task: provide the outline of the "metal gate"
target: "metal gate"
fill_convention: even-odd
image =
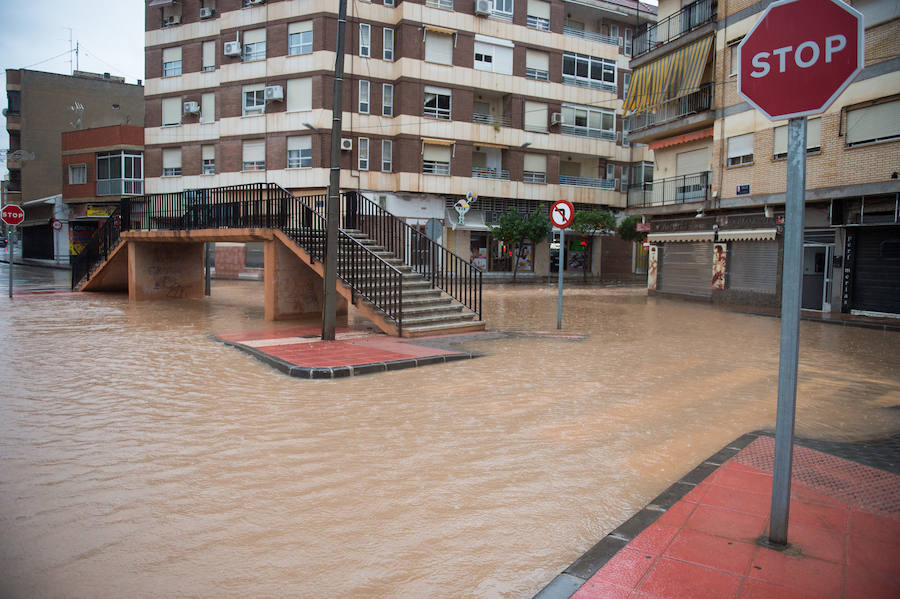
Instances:
[[[659,292],[704,297],[710,297],[712,289],[712,270],[713,244],[704,242],[693,243],[667,243],[663,244],[658,287]]]
[[[770,294],[775,294],[777,289],[778,257],[778,241],[737,241],[729,243],[727,257],[728,264],[727,269],[726,284],[728,289]]]
[[[860,227],[857,231],[857,244],[853,279],[852,310],[894,314],[900,314],[900,227],[889,227],[869,229]]]

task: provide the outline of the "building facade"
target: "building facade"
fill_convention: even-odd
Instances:
[[[635,34],[631,95],[624,100],[630,139],[648,144],[655,154],[652,174],[645,173],[629,190],[627,213],[652,219],[650,292],[696,297],[725,303],[780,306],[785,187],[787,174],[787,120],[771,122],[737,94],[737,46],[770,2],[660,1],[658,22]],[[900,314],[900,180],[900,17],[896,3],[885,0],[858,0],[850,3],[863,14],[865,27],[865,68],[825,113],[808,120],[807,170],[802,307],[813,311]]]
[[[23,257],[68,262],[68,242],[60,238],[61,233],[52,228],[52,221],[67,218],[61,201],[64,178],[61,138],[63,132],[110,125],[131,125],[142,128],[144,119],[143,90],[142,85],[126,84],[122,77],[76,71],[72,76],[21,69],[6,69],[7,99],[6,119],[11,151],[16,153],[6,161],[9,172],[8,202],[24,206],[27,218],[20,229]]]
[[[565,197],[584,209],[624,209],[632,164],[644,162],[647,149],[628,144],[618,113],[628,84],[634,31],[642,23],[655,20],[655,8],[629,0],[546,1],[542,0],[381,0],[348,2],[342,103],[341,188],[356,190],[414,226],[438,233],[444,245],[492,271],[512,271],[512,256],[487,234],[487,227],[511,208],[525,215]],[[329,178],[337,4],[314,0],[150,0],[146,10],[146,180],[148,193],[272,181],[296,193],[325,193]],[[550,268],[550,242],[519,255],[520,270],[546,275]],[[461,200],[476,198],[463,218],[454,208]]]

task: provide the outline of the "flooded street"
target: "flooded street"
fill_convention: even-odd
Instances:
[[[587,335],[583,341],[525,334],[468,342],[464,349],[485,354],[478,359],[330,381],[289,378],[247,355],[210,339],[210,334],[291,326],[297,323],[264,323],[262,282],[215,282],[211,299],[132,303],[122,295],[59,294],[6,297],[6,265],[0,265],[0,381],[0,597],[203,597],[530,598],[579,555],[701,461],[744,432],[774,427],[780,320],[720,311],[707,305],[648,298],[643,288],[566,288],[563,332]],[[802,321],[797,435],[836,440],[872,438],[900,431],[900,334]],[[486,286],[484,295],[489,330],[556,333],[555,286]]]

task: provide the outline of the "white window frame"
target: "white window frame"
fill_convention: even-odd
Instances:
[[[383,60],[388,61],[394,61],[394,29],[385,27],[383,30]]]
[[[433,88],[428,85],[425,89],[423,107],[425,116],[445,120],[452,120],[452,91],[440,88]],[[435,106],[429,107],[429,96],[433,96]],[[443,102],[441,100],[446,97],[446,108],[442,107]]]
[[[435,64],[441,64],[451,66],[453,65],[453,53],[456,37],[456,33],[445,33],[426,29],[425,34],[425,61]],[[429,39],[441,40],[441,43],[449,43],[450,53],[447,61],[435,60],[441,56],[436,57],[434,53],[438,50],[433,47],[429,53]],[[431,42],[435,45],[440,42]]]
[[[68,183],[71,185],[82,185],[87,183],[86,163],[79,164],[73,164],[68,166]]]
[[[381,172],[392,172],[392,140],[382,140],[381,157]]]
[[[727,167],[735,167],[748,165],[752,165],[754,156],[753,152],[755,140],[754,133],[749,133],[735,136],[727,138]],[[747,153],[745,147],[749,144],[749,153]]]
[[[168,177],[181,176],[182,172],[181,160],[182,156],[181,148],[166,148],[162,150],[162,162],[163,166],[162,173],[162,177]],[[165,167],[167,154],[170,156],[174,156],[177,151],[177,166]]]
[[[897,139],[900,135],[900,119],[895,118],[900,111],[900,100],[894,99],[889,101],[877,101],[867,106],[861,106],[847,109],[845,119],[844,137],[846,146],[851,147],[858,145],[875,143]]]
[[[569,52],[564,52],[562,59],[562,69],[563,83],[598,89],[606,89],[615,91],[617,83],[617,76],[616,61]],[[596,69],[599,69],[599,78],[592,77]],[[567,67],[571,72],[567,73]],[[583,70],[584,74],[578,74]]]
[[[423,173],[427,174],[443,176],[451,176],[451,171],[453,148],[447,148],[448,160],[444,161],[427,160],[424,155],[428,153],[429,147],[447,147],[442,144],[429,144],[427,142],[423,144]]]
[[[359,57],[371,57],[371,24],[361,23],[359,26]]]
[[[807,146],[806,150],[807,154],[813,154],[821,151],[821,127],[822,121],[820,116],[816,118],[809,118],[807,121]],[[773,159],[787,158],[788,125],[782,125],[773,129]]]
[[[201,175],[215,175],[215,145],[201,145]],[[204,157],[206,147],[207,148],[212,148],[212,158],[208,158]]]
[[[266,170],[266,162],[265,158],[266,148],[265,139],[261,140],[257,139],[251,140],[244,140],[242,146],[242,171],[262,171]],[[263,159],[261,160],[250,161],[245,160],[246,156],[247,144],[252,144],[257,145],[262,141]]]
[[[266,29],[261,29],[263,33],[263,37],[262,41],[247,43],[245,41],[242,47],[242,62],[246,62],[257,61],[266,59]],[[244,33],[244,37],[249,33],[259,31],[260,29],[255,29]]]
[[[170,127],[179,126],[182,124],[183,104],[182,105],[183,97],[177,97],[175,98],[164,98],[162,101],[162,127]],[[177,115],[177,120],[169,123],[165,122],[165,116],[168,111],[171,114]],[[167,111],[166,107],[167,105],[171,107]],[[171,108],[174,103],[175,107]]]
[[[216,71],[216,41],[206,41],[202,43],[201,52],[201,71],[204,72]],[[205,61],[209,58],[213,59],[211,65]],[[211,52],[206,50],[211,47]]]
[[[201,102],[200,123],[206,124],[215,122],[215,104],[216,96],[215,92],[209,92],[201,94]]]
[[[498,17],[498,18],[511,21],[513,17],[514,7],[514,0],[492,0],[492,16]]]
[[[288,56],[308,54],[313,52],[314,35],[312,29],[310,29],[288,34]],[[298,23],[298,25],[307,23],[306,22]]]
[[[394,84],[382,84],[382,116],[393,117],[394,89]]]
[[[633,30],[630,28],[624,28],[624,56],[631,57],[633,53]]]
[[[175,48],[169,48],[163,49],[163,56],[164,58],[167,50],[177,49],[179,54],[178,59],[167,62],[163,58],[162,67],[162,77],[170,77],[182,75],[182,47],[177,47]]]
[[[242,116],[253,116],[265,114],[265,85],[251,85],[242,87]]]
[[[365,80],[360,80],[359,83],[358,112],[361,114],[368,114],[370,111],[370,92],[371,86],[369,81]]]
[[[358,149],[358,171],[369,170],[369,138],[365,137],[359,137],[357,145]]]
[[[287,149],[287,168],[312,168],[312,136],[292,136],[288,138],[288,146],[291,145],[290,139],[295,139],[300,140],[298,145],[301,146],[297,149]]]
[[[561,133],[571,135],[612,140],[616,138],[616,131],[615,122],[616,118],[615,111],[579,105],[563,104],[561,108],[562,120]],[[600,117],[600,127],[591,126],[592,117]],[[611,117],[610,126],[605,128],[602,123],[607,117]]]

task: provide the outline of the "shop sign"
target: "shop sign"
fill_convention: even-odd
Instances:
[[[750,193],[750,186],[749,184],[745,184],[743,185],[738,185],[736,190],[736,194],[739,195],[746,195]]]
[[[115,210],[115,206],[106,206],[86,205],[86,216],[91,217],[109,217]]]
[[[460,200],[455,203],[454,208],[458,215],[458,224],[465,224],[465,217],[471,208],[471,205],[477,201],[477,195],[473,192],[468,192],[465,198]]]
[[[649,222],[639,222],[641,223],[636,223],[636,231],[639,232],[650,232],[651,230],[651,223]]]

